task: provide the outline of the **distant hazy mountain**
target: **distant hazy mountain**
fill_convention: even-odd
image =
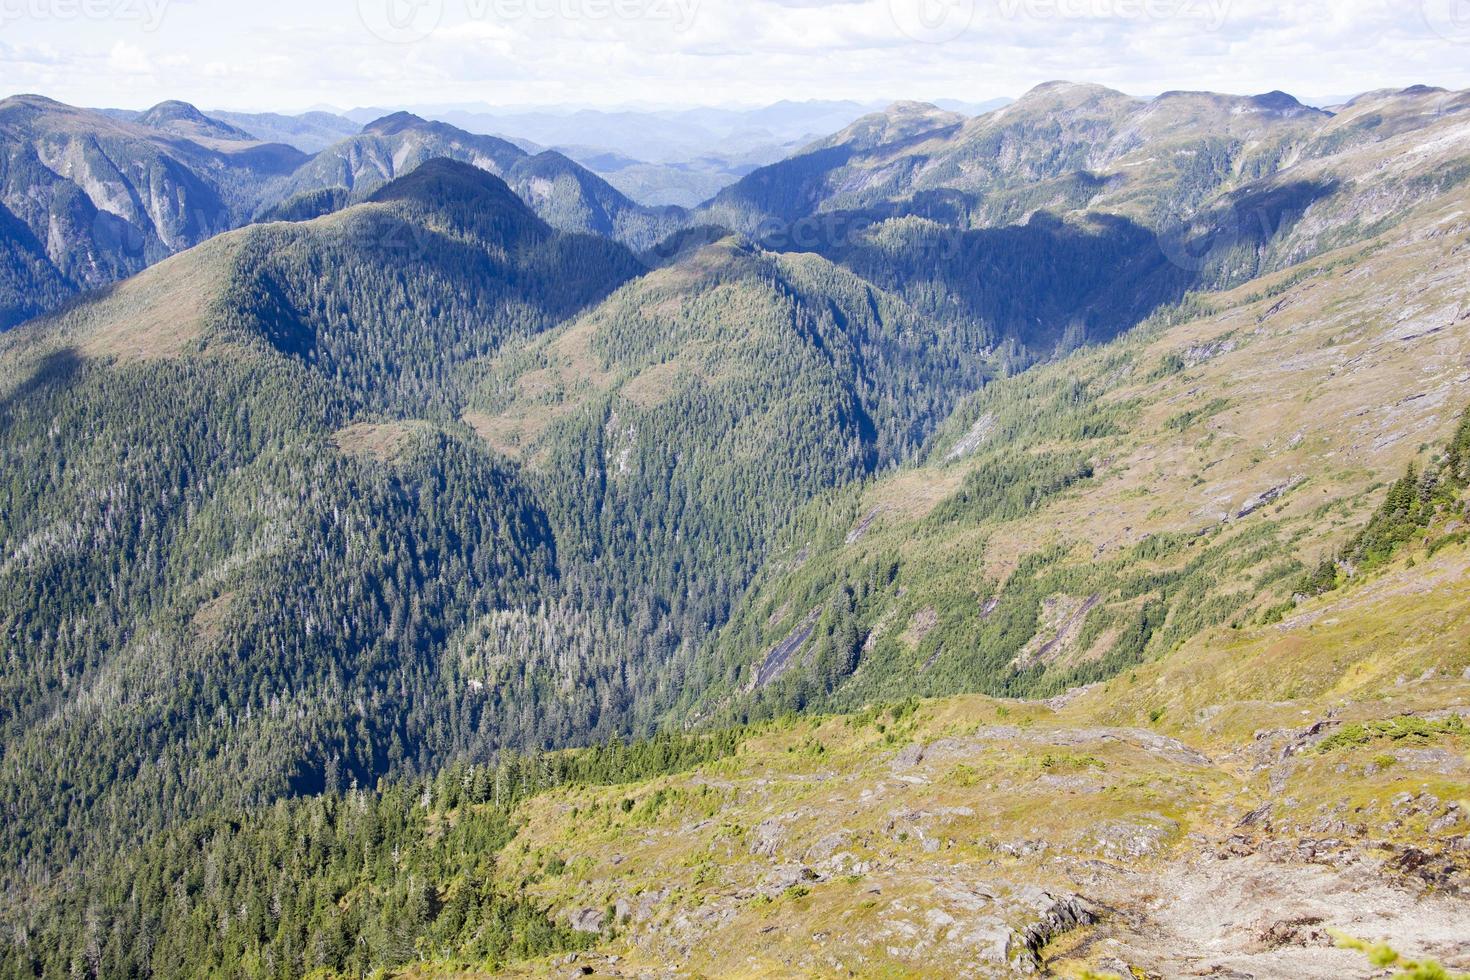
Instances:
[[[171,100],[159,104],[139,114],[134,121],[150,128],[188,138],[200,140],[261,141],[259,137],[218,119],[206,115],[189,103]]]
[[[342,188],[350,199],[359,199],[374,189],[436,157],[459,160],[501,177],[545,219],[560,230],[594,233],[622,241],[637,249],[647,248],[682,224],[682,211],[645,207],[632,201],[601,178],[559,153],[547,150],[534,155],[509,141],[491,136],[473,134],[443,122],[427,120],[407,112],[398,112],[370,123],[358,134],[321,151],[292,176],[275,202],[267,202],[269,207],[289,206],[291,198]]]
[[[189,138],[243,139],[286,144],[306,153],[315,153],[361,131],[362,124],[327,111],[312,111],[296,115],[277,113],[250,113],[221,110],[204,112],[185,102],[168,101],[145,111],[102,109],[98,111],[112,118],[139,123],[162,131]]]
[[[491,107],[443,106],[409,107],[412,112],[455,125],[468,131],[555,148],[595,172],[633,199],[647,205],[696,206],[753,169],[786,157],[806,143],[841,128],[874,107],[848,101],[782,102],[754,109],[604,110],[587,109],[505,110]],[[386,114],[388,110],[358,109],[346,114],[365,123]]]
[[[618,152],[590,146],[559,146],[558,150],[599,175],[632,199],[647,205],[670,205],[692,208],[709,200],[725,188],[754,170],[785,158],[799,151],[810,139],[806,136],[789,142],[753,145],[724,152],[713,152],[682,161],[653,163],[626,156]]]
[[[355,135],[361,131],[361,125],[351,120],[330,113],[317,111],[296,115],[286,115],[275,113],[246,113],[216,110],[207,114],[211,117],[227,123],[253,135],[257,139],[288,144],[307,153],[316,153],[341,140]]]
[[[411,106],[399,108],[447,122],[471,132],[528,139],[544,146],[580,145],[596,147],[653,163],[684,161],[707,154],[825,134],[844,126],[875,107],[847,101],[782,102],[755,109],[698,108],[663,110],[498,110],[494,108]],[[343,114],[364,124],[389,113],[392,109],[355,109]]]

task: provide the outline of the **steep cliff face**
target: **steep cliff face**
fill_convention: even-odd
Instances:
[[[306,156],[290,148],[242,139],[244,133],[210,130],[193,140],[140,120],[134,123],[63,105],[38,96],[17,96],[0,102],[0,206],[6,214],[6,267],[0,281],[0,329],[50,308],[68,294],[107,285],[246,221],[266,187],[299,167]],[[154,122],[174,128],[190,121],[186,113],[158,108]]]

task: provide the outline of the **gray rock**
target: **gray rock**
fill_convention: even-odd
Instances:
[[[566,916],[569,925],[574,931],[586,933],[599,933],[603,931],[605,920],[605,914],[603,910],[588,908],[578,910],[569,910]]]
[[[827,880],[813,868],[797,865],[789,865],[777,868],[767,875],[757,887],[756,893],[773,900],[798,885],[819,883]]]
[[[847,845],[851,838],[851,834],[846,831],[839,831],[821,838],[808,851],[806,857],[809,861],[817,862],[825,860],[831,857],[841,848]]]
[[[754,830],[750,847],[751,853],[758,856],[774,857],[786,839],[786,831],[781,821],[774,819],[768,819],[759,824]]]
[[[1107,821],[1096,826],[1088,836],[1101,856],[1114,860],[1134,859],[1158,854],[1179,831],[1178,823],[1160,816],[1157,823],[1126,820]]]
[[[925,747],[920,744],[914,744],[906,747],[898,752],[893,761],[892,768],[898,770],[913,768],[925,759]]]

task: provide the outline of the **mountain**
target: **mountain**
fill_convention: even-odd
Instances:
[[[657,163],[678,163],[715,151],[739,152],[757,143],[787,142],[839,130],[872,108],[853,101],[787,101],[752,108],[628,109],[520,109],[485,106],[437,106],[405,107],[411,112],[435,118],[471,132],[528,140],[550,148],[574,145],[592,146]],[[397,110],[366,107],[345,114],[363,124]]]
[[[38,96],[16,96],[0,102],[0,143],[5,151],[0,167],[0,227],[5,228],[6,267],[0,278],[0,328],[52,308],[63,297],[113,282],[243,222],[266,186],[292,172],[304,156],[287,147],[212,136],[201,142],[160,131],[142,123],[114,120],[100,113],[72,108]],[[150,112],[155,123],[187,125],[191,117],[182,104],[166,104]]]
[[[385,183],[436,157],[463,160],[505,178],[559,229],[613,236],[639,249],[650,247],[682,224],[681,210],[639,207],[602,180],[559,154],[545,152],[533,157],[512,144],[403,114],[383,119],[311,156],[284,144],[259,142],[243,130],[202,113],[184,102],[165,102],[143,113],[101,112],[69,107],[38,96],[17,96],[0,103],[0,144],[6,153],[0,174],[0,258],[0,330],[50,310],[78,292],[111,284],[182,250],[255,219],[292,220],[315,217],[363,199]]]
[[[239,140],[285,144],[307,154],[314,154],[361,131],[361,124],[330,112],[312,111],[296,115],[276,113],[250,113],[216,110],[206,113],[191,104],[179,101],[167,101],[144,111],[105,109],[99,111],[111,118],[135,123],[193,140]]]
[[[693,208],[707,201],[728,186],[759,167],[772,164],[797,152],[810,139],[809,135],[796,141],[765,143],[703,153],[691,159],[664,163],[652,163],[600,148],[580,145],[559,145],[559,151],[600,176],[633,200],[646,205]]]
[[[861,121],[782,163],[756,171],[691,214],[691,220],[747,230],[769,248],[817,252],[903,296],[925,315],[966,317],[1001,344],[1016,338],[1023,346],[1011,355],[1025,365],[1079,336],[1100,340],[1139,318],[1140,309],[1109,310],[1121,296],[1145,296],[1149,305],[1175,301],[1188,290],[1227,288],[1358,237],[1375,223],[1392,223],[1461,178],[1465,95],[1414,90],[1372,96],[1368,105],[1333,116],[1279,93],[1250,97],[1178,92],[1143,101],[1097,86],[1051,83],[988,115],[964,121],[931,107],[906,104]],[[1006,281],[974,276],[973,268],[991,266],[990,242],[1023,233],[1041,239],[1049,262],[1078,248],[1093,251],[1080,264],[1095,273],[1118,261],[1130,286],[1117,291],[1118,271],[1102,273],[1100,306],[1071,304],[1073,320],[1025,309],[1008,325],[985,288]],[[1389,159],[1413,145],[1436,159],[1381,197],[1367,191]],[[1088,288],[1088,273],[1058,268],[1064,288]]]
[[[1205,93],[1169,93],[1149,101],[1097,86],[1059,82],[1039,86],[1012,104],[969,120],[933,107],[908,102],[862,119],[838,135],[811,145],[806,153],[780,165],[788,176],[758,170],[711,203],[711,213],[730,217],[743,228],[766,218],[788,221],[819,212],[863,208],[928,193],[953,192],[972,197],[981,221],[1013,221],[1028,209],[1066,202],[1069,206],[1118,209],[1119,198],[1135,185],[1172,192],[1152,209],[1123,208],[1129,216],[1157,220],[1167,216],[1164,206],[1187,210],[1235,177],[1262,177],[1287,156],[1285,148],[1331,119],[1329,114],[1308,108],[1280,93],[1256,97],[1221,96]]]
[[[527,663],[591,701],[583,725],[615,725],[620,714],[648,723],[677,698],[688,666],[761,563],[774,531],[814,496],[912,455],[959,394],[982,384],[990,365],[964,337],[924,324],[906,304],[815,257],[774,258],[728,238],[695,250],[630,284],[579,318],[490,363],[463,416],[489,445],[542,475],[558,538],[566,599],[522,625],[534,637],[557,638],[548,650],[493,623],[466,636],[463,676],[511,705]]]
[[[135,120],[138,124],[172,134],[196,140],[258,141],[256,137],[221,120],[207,116],[192,105],[179,101],[165,101],[140,114]]]
[[[410,110],[473,132],[496,135],[521,145],[534,144],[540,149],[553,148],[598,174],[627,196],[645,205],[695,207],[752,170],[782,160],[816,138],[844,127],[871,109],[853,101],[787,101],[750,109],[705,108],[680,110],[500,109],[488,106],[425,106]],[[355,110],[353,116],[366,123],[390,112],[384,109]]]
[[[443,158],[467,162],[503,178],[549,222],[562,230],[600,234],[625,242],[635,249],[648,248],[680,225],[683,213],[675,209],[653,209],[635,204],[597,176],[556,152],[546,151],[533,156],[517,146],[497,137],[477,136],[441,122],[431,122],[402,111],[370,123],[361,132],[322,151],[296,173],[272,203],[277,206],[292,199],[341,187],[356,199],[384,183],[411,170],[430,159]]]
[[[7,483],[1,573],[8,650],[20,658],[7,674],[1,718],[7,766],[0,783],[5,808],[36,833],[8,839],[9,866],[18,876],[216,804],[243,805],[333,782],[371,784],[384,766],[418,756],[453,698],[430,691],[443,683],[443,642],[466,621],[533,597],[556,581],[556,546],[535,493],[449,414],[473,361],[515,338],[531,336],[597,300],[639,269],[625,249],[597,238],[561,235],[542,223],[497,177],[441,160],[379,190],[370,201],[312,223],[255,226],[222,235],[66,310],[0,338],[5,382],[0,397],[6,453],[26,480]],[[114,834],[82,833],[83,813],[117,812]],[[63,760],[43,787],[34,774],[46,759]],[[317,752],[351,731],[356,749]],[[413,702],[430,710],[416,720],[400,710]],[[55,445],[50,426],[75,435]]]
[[[708,709],[748,717],[750,704],[859,706],[873,701],[980,690],[998,696],[1044,697],[1107,678],[1168,653],[1204,630],[1261,621],[1292,601],[1309,569],[1367,516],[1373,491],[1447,439],[1470,395],[1462,365],[1470,304],[1454,272],[1464,266],[1466,185],[1461,185],[1385,231],[1238,288],[1170,308],[1115,342],[993,384],[956,412],[922,466],[824,502],[797,523],[721,639],[707,676],[690,685]],[[862,646],[835,676],[814,637],[847,629]],[[887,570],[882,588],[871,589],[875,568]]]
[[[390,118],[314,161],[271,220],[222,234],[0,337],[0,654],[0,849],[7,855],[0,961],[15,976],[550,973],[857,974],[1352,975],[1360,954],[1328,948],[1336,927],[1460,965],[1466,875],[1464,577],[1470,500],[1469,118],[1464,95],[1415,89],[1374,94],[1329,116],[1286,97],[1171,93],[1148,101],[1090,86],[1050,85],[978,120],[911,103],[856,123],[673,224],[672,234],[635,256],[616,202],[573,165],[408,117]],[[32,263],[36,248],[16,232],[12,262]]]
[[[328,112],[315,111],[294,115],[274,113],[249,113],[215,110],[209,113],[210,117],[251,134],[257,139],[289,145],[308,154],[317,153],[342,140],[357,135],[361,130],[361,125],[345,118]]]
[[[318,155],[293,178],[291,192],[338,186],[354,192],[370,191],[396,177],[411,171],[427,160],[435,158],[459,159],[498,175],[526,155],[517,147],[493,137],[477,137],[444,123],[430,122],[407,113],[395,113],[369,123],[357,135],[338,142]]]

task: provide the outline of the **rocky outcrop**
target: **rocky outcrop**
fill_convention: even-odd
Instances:
[[[586,933],[602,933],[605,922],[605,911],[591,908],[579,909],[569,910],[565,915],[568,926],[575,931]]]
[[[1091,903],[1079,896],[1070,894],[1057,896],[1039,889],[1025,889],[1021,897],[1037,916],[1034,920],[1012,933],[1006,948],[1006,960],[1024,974],[1040,973],[1043,965],[1041,951],[1055,939],[1077,928],[1094,924],[1098,921],[1098,909]]]

